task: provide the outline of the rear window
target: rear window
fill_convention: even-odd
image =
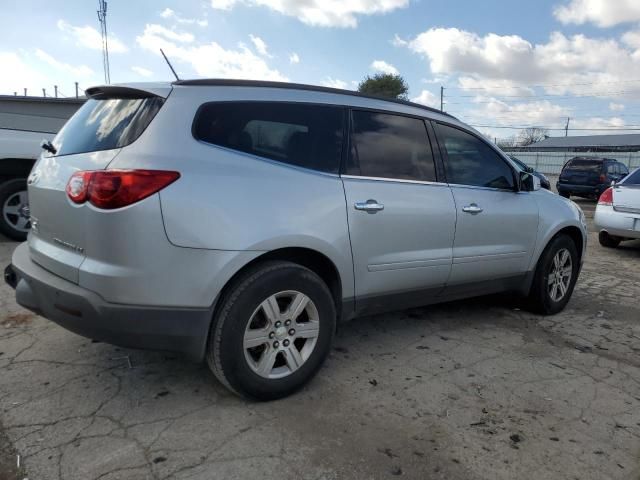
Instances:
[[[624,179],[623,184],[626,185],[640,185],[640,169],[639,169],[634,172]]]
[[[269,102],[212,102],[202,106],[195,120],[193,132],[196,139],[209,143],[289,164],[335,174],[339,171],[343,139],[344,111],[342,107],[293,103]]]
[[[53,141],[54,146],[57,150],[56,155],[65,155],[113,149],[127,146],[136,140],[147,127],[164,103],[164,99],[157,97],[134,99],[89,99],[71,118],[60,131]]]
[[[566,169],[588,171],[600,171],[603,164],[602,160],[582,159],[577,158],[571,160],[567,163],[565,167]]]

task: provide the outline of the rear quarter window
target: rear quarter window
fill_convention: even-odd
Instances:
[[[106,150],[124,147],[134,142],[148,126],[164,103],[164,99],[156,97],[146,98],[106,99],[89,99],[71,118],[63,127],[55,138],[53,144],[57,151],[56,155],[65,155]]]
[[[212,144],[297,166],[330,173],[339,173],[342,150],[345,109],[341,107],[312,104],[273,102],[210,102],[200,108],[194,121],[193,134],[196,139]]]

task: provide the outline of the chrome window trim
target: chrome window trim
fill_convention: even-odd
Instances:
[[[384,177],[375,177],[365,176],[351,175],[343,174],[340,178],[346,179],[361,180],[365,180],[387,182],[399,183],[416,184],[426,185],[441,186],[448,186],[448,184],[444,182],[423,181],[415,180],[403,179],[399,179]]]
[[[492,187],[477,186],[473,185],[459,184],[447,184],[451,187],[473,189],[479,190],[496,191],[506,192],[513,193],[530,193],[524,190],[508,189],[504,189]]]

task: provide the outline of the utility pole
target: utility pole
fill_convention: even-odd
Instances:
[[[46,97],[46,90],[47,89],[43,88],[42,87],[43,97]]]
[[[568,135],[568,131],[569,127],[570,117],[568,117],[567,120],[565,128],[565,137],[569,136]]]
[[[441,112],[443,112],[444,98],[444,88],[445,87],[441,86],[440,93],[440,108]]]
[[[56,85],[54,85],[55,97],[56,98],[58,98],[58,86]]]
[[[78,83],[76,80],[75,85],[75,95],[77,99],[79,95],[78,94]]]
[[[107,21],[106,23],[107,11],[107,4],[106,0],[98,0],[98,8],[97,13],[99,21],[101,28],[102,44],[103,56],[103,65],[105,81],[106,85],[110,83],[110,74],[108,48]]]
[[[27,89],[25,86],[24,91],[24,95],[26,98],[27,94]]]

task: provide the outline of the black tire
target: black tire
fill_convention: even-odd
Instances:
[[[560,191],[559,194],[560,196],[565,198],[570,199],[570,195],[571,196],[569,192]]]
[[[617,248],[622,240],[620,237],[613,236],[609,234],[609,233],[605,231],[601,231],[599,234],[599,242],[603,247],[610,248]]]
[[[268,261],[251,268],[239,277],[223,296],[214,317],[207,349],[207,363],[218,380],[238,395],[255,400],[268,401],[288,396],[306,384],[317,372],[329,354],[336,326],[336,310],[332,296],[326,284],[312,271],[295,263],[279,261]],[[283,378],[265,378],[254,371],[245,355],[244,342],[245,331],[253,314],[266,299],[277,293],[292,290],[302,293],[310,299],[317,310],[319,325],[319,331],[315,345],[308,358],[300,367]],[[272,347],[270,342],[261,355],[266,353],[266,349]],[[286,360],[287,356],[283,354],[279,361]]]
[[[27,191],[26,179],[13,179],[1,184],[0,187],[0,232],[13,240],[22,241],[26,240],[28,232],[19,231],[12,222],[16,220],[16,218],[13,214],[7,215],[10,221],[7,221],[5,214],[5,204],[9,198],[21,191]]]
[[[528,298],[530,307],[534,312],[546,315],[553,315],[563,310],[569,301],[573,292],[578,277],[580,260],[575,243],[569,236],[561,234],[553,238],[547,246],[539,259],[530,293]],[[549,290],[549,276],[552,272],[554,264],[554,256],[563,249],[567,250],[571,258],[571,276],[567,290],[563,297],[557,301],[551,297]]]

